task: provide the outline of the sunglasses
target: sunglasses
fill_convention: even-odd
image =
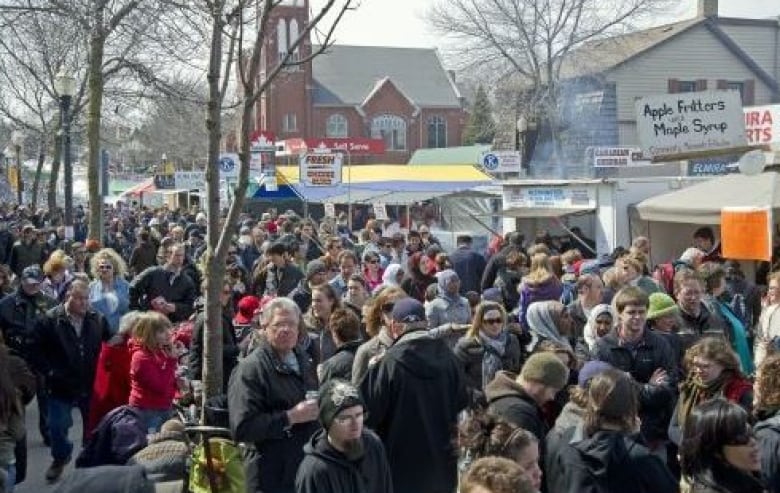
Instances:
[[[503,322],[502,318],[487,318],[483,319],[483,321],[484,324],[496,324],[503,323]]]
[[[103,265],[99,265],[99,270],[113,270],[113,266],[109,264],[105,264]]]
[[[394,307],[394,303],[386,303],[382,305],[381,308],[384,313],[391,313]]]

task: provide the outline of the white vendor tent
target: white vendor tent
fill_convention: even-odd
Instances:
[[[757,175],[749,176],[741,174],[733,174],[711,179],[685,188],[646,199],[636,206],[641,219],[648,221],[696,224],[719,224],[722,207],[763,207],[770,206],[775,209],[780,208],[780,173],[769,171]]]

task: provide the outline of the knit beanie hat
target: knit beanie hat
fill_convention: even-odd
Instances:
[[[323,385],[320,389],[318,404],[319,406],[319,419],[324,429],[327,431],[336,417],[342,410],[355,406],[364,406],[364,403],[356,387],[344,380],[336,379],[331,379]]]
[[[569,370],[564,364],[555,354],[546,352],[532,354],[524,364],[521,371],[520,376],[523,380],[536,382],[552,388],[562,389],[567,385],[569,374]]]
[[[664,293],[656,292],[649,295],[649,306],[647,316],[647,320],[652,320],[669,315],[678,313],[679,309],[672,297]]]

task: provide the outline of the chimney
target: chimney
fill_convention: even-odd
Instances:
[[[698,0],[698,17],[718,17],[718,0]]]

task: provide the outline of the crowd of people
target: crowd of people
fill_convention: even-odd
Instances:
[[[319,221],[273,210],[258,217],[242,213],[230,244],[220,298],[222,347],[224,409],[232,439],[242,447],[246,491],[269,493],[332,493],[685,492],[755,493],[780,491],[780,273],[759,269],[767,277],[751,283],[737,261],[722,258],[713,230],[701,227],[675,262],[650,265],[651,242],[643,236],[607,255],[596,256],[592,242],[575,229],[560,238],[543,232],[528,241],[516,231],[493,239],[487,252],[476,252],[468,235],[458,235],[453,251],[446,251],[425,225],[401,233],[370,217],[359,231],[350,231],[345,214]],[[40,439],[52,450],[46,480],[56,482],[77,452],[69,435],[75,408],[84,422],[83,442],[92,452],[106,420],[131,417],[149,437],[149,448],[175,430],[176,402],[202,388],[206,326],[203,293],[209,274],[203,267],[207,215],[200,211],[127,207],[110,210],[104,239],[84,241],[83,232],[47,227],[48,217],[18,208],[0,216],[0,468],[6,493],[26,477],[26,442],[36,438],[25,426],[25,406],[37,400]]]

